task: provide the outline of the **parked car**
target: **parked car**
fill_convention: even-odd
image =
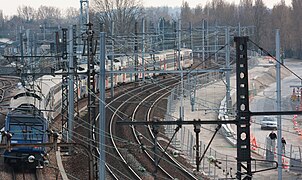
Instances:
[[[275,129],[276,131],[277,127],[277,118],[273,116],[264,116],[264,117],[261,122],[261,129]]]

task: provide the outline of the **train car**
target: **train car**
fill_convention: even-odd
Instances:
[[[46,119],[50,122],[61,112],[61,105],[62,89],[62,85],[61,80],[62,82],[62,76],[60,75],[53,76],[49,75],[44,75],[34,81],[34,86],[38,87],[38,88],[42,95],[42,98],[43,108],[40,107],[39,109],[43,110],[43,113]],[[60,72],[62,71],[58,71],[56,72]]]
[[[192,49],[182,48],[181,47],[180,52],[178,55],[178,51],[174,50],[167,50],[162,52],[162,53],[164,56],[164,63],[163,61],[164,66],[164,70],[175,70],[179,69],[179,64],[184,69],[189,68],[192,66],[193,62],[193,58]],[[179,54],[180,56],[178,59]],[[180,61],[179,63],[177,62]]]
[[[135,64],[134,56],[130,56],[131,55],[127,56],[123,56],[117,57],[114,59],[114,70],[117,71],[125,71],[129,73],[114,74],[114,83],[115,81],[118,85],[121,84],[132,82],[134,81],[134,73],[131,73],[129,72],[134,71],[134,62]]]
[[[87,75],[88,69],[87,64],[80,64],[82,65],[78,65],[78,72],[82,74],[79,75],[78,82],[78,94],[80,99],[86,97],[87,97],[88,93],[88,86]],[[95,88],[94,90],[97,94],[99,91],[99,71],[100,69],[98,65],[95,65],[94,68],[95,72],[94,79],[94,86]]]
[[[2,136],[6,142],[10,141],[11,144],[24,144],[43,143],[48,142],[47,129],[48,131],[48,121],[44,117],[42,112],[31,104],[22,103],[19,107],[15,108],[7,114],[5,121],[5,127],[4,132]],[[5,150],[4,155],[4,162],[14,167],[19,167],[23,166],[27,168],[35,168],[43,166],[46,161],[45,157],[46,153],[45,147],[37,147],[22,146],[18,147],[15,147]]]
[[[180,53],[180,58],[178,58],[178,51],[173,49],[155,52],[151,54],[146,54],[144,57],[144,68],[142,62],[142,57],[140,56],[137,57],[137,63],[134,55],[116,56],[112,62],[113,66],[113,71],[121,71],[121,74],[113,74],[113,86],[127,83],[134,82],[136,74],[138,79],[142,79],[143,75],[143,70],[147,71],[150,70],[177,70],[179,67],[179,63],[183,69],[189,68],[192,66],[193,62],[192,50],[185,48],[181,48]],[[79,76],[79,89],[78,91],[80,95],[79,98],[85,97],[88,94],[87,77],[86,73]],[[106,89],[111,88],[111,77],[109,73],[106,73]],[[95,77],[95,82],[96,88],[95,92],[99,92],[99,78],[98,73]],[[161,73],[144,73],[145,78],[151,78],[160,74]],[[106,59],[106,71],[111,71],[111,60]],[[85,64],[80,65],[82,70],[77,72],[87,72],[87,65]],[[96,73],[100,72],[99,71],[99,66],[95,65],[96,69]],[[133,72],[135,71],[142,71],[137,74]],[[181,61],[178,63],[179,59]]]
[[[88,91],[87,80],[87,75],[82,73],[87,73],[87,64],[82,64],[78,66],[78,72],[81,73],[78,78],[79,83],[78,88],[78,94],[79,98],[83,98],[87,96]]]
[[[183,60],[183,67],[186,68],[190,68],[193,64],[193,51],[190,49],[183,48],[182,47],[181,52],[182,57],[181,57]]]
[[[128,73],[122,73],[118,75],[118,83],[124,83],[133,82],[135,79],[135,73],[129,73],[130,72],[136,70],[141,71],[146,70],[144,71],[159,70],[175,70],[179,69],[179,63],[182,67],[182,69],[190,68],[193,64],[193,60],[192,49],[182,48],[180,50],[180,57],[178,58],[179,55],[177,50],[171,49],[162,51],[154,52],[150,54],[146,54],[144,57],[144,66],[143,68],[142,60],[141,56],[138,56],[137,65],[135,65],[135,56],[130,55],[126,56],[123,56],[115,58],[115,62],[120,62],[116,63],[116,68],[122,71],[127,71]],[[151,78],[155,76],[159,75],[159,73],[146,73],[143,75],[147,78]],[[141,79],[143,73],[138,73],[138,78]]]
[[[40,109],[44,108],[44,105],[41,92],[39,91],[41,90],[29,89],[25,87],[21,86],[16,90],[16,91],[14,96],[11,98],[10,103],[10,109],[13,110],[17,108],[21,105],[25,103],[34,106],[39,107]]]

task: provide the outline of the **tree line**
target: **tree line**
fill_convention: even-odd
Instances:
[[[291,5],[287,6],[284,0],[281,0],[271,9],[265,6],[263,0],[241,0],[238,5],[222,0],[212,0],[203,7],[197,6],[194,8],[190,8],[188,2],[183,2],[181,9],[181,18],[183,22],[187,22],[184,26],[189,26],[188,22],[193,22],[193,26],[198,26],[201,22],[202,19],[206,20],[213,26],[217,25],[236,26],[240,23],[241,26],[254,26],[254,35],[250,38],[260,46],[272,53],[275,51],[275,30],[280,28],[281,44],[282,52],[287,57],[302,58],[302,32],[301,34],[302,26],[301,20],[302,14],[302,0],[292,0]]]
[[[130,34],[134,32],[136,22],[140,23],[144,17],[147,21],[146,27],[156,29],[163,19],[167,26],[173,27],[178,18],[182,19],[182,29],[187,29],[191,25],[194,27],[201,27],[202,22],[206,21],[209,26],[236,26],[240,23],[241,26],[253,26],[255,30],[254,35],[250,38],[260,46],[272,53],[275,51],[275,30],[280,29],[282,51],[286,57],[302,58],[302,25],[301,21],[302,13],[302,0],[292,0],[291,5],[286,5],[284,0],[281,0],[271,9],[265,6],[263,0],[242,0],[237,4],[228,2],[224,0],[214,0],[208,1],[206,5],[202,6],[191,7],[185,0],[180,8],[162,7],[144,7],[142,1],[138,0],[93,0],[90,6],[90,17],[92,22],[96,25],[95,27],[99,32],[103,27],[102,31],[110,32],[111,26],[111,22],[114,21],[114,30],[116,34]],[[70,24],[79,24],[79,9],[73,8],[69,8],[63,11],[55,7],[41,6],[36,9],[29,6],[20,6],[17,10],[17,14],[12,16],[5,16],[0,9],[0,37],[6,35],[13,30],[17,30],[21,27],[25,28],[38,29],[43,25],[52,26],[66,26]],[[10,33],[11,37],[15,33]]]

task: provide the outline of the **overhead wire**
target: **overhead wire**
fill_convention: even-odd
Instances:
[[[197,67],[196,65],[195,69]]]

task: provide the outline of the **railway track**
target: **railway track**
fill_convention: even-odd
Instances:
[[[120,103],[118,106],[114,106],[114,113],[112,114],[109,127],[112,144],[115,148],[119,155],[123,164],[129,168],[129,171],[135,172],[137,175],[135,175],[137,179],[143,179],[150,178],[155,175],[162,179],[182,178],[187,179],[195,179],[193,175],[188,172],[184,167],[172,160],[164,153],[164,160],[160,163],[164,166],[159,165],[157,170],[155,168],[154,163],[154,153],[139,149],[142,147],[153,147],[152,141],[152,136],[146,127],[135,127],[136,131],[132,131],[130,126],[125,127],[115,126],[115,121],[125,119],[140,120],[146,120],[146,117],[141,117],[147,109],[153,108],[155,104],[147,102],[160,101],[158,100],[164,96],[157,97],[160,93],[169,94],[169,90],[178,84],[178,80],[170,80],[166,79],[159,82],[164,88],[152,85],[146,85],[139,88],[138,93],[136,89],[129,93],[130,97],[121,102],[121,100],[129,95],[124,94],[115,101]],[[133,142],[131,143],[120,142],[127,137],[127,142]],[[137,159],[140,165],[134,165]],[[143,141],[147,141],[142,143],[141,137],[145,137]],[[111,101],[111,107],[115,102]],[[107,161],[110,165],[110,162],[107,157]],[[114,168],[119,170],[122,168]],[[128,132],[133,132],[132,135]],[[138,173],[140,178],[137,178]],[[120,173],[114,172],[117,174],[122,174]]]
[[[168,96],[171,92],[166,89],[161,89],[155,92],[154,92],[147,97],[140,103],[137,106],[134,113],[133,114],[134,119],[135,119],[137,115],[139,119],[141,112],[138,110],[141,109],[146,112],[147,112],[145,118],[146,121],[152,121],[157,118],[163,118],[166,111],[166,109],[161,108],[160,104],[159,106],[161,100]],[[157,142],[156,145],[159,149],[159,153],[157,154],[156,154],[158,161],[159,162],[154,162],[154,164],[160,162],[158,167],[162,167],[160,165],[161,163],[164,167],[168,167],[172,165],[176,165],[175,166],[176,171],[171,168],[168,168],[169,174],[173,174],[176,178],[183,177],[186,179],[196,179],[194,175],[184,166],[175,159],[171,154],[166,151],[168,147],[163,148],[161,144]],[[143,138],[138,138],[143,135],[139,131],[138,133],[137,128],[132,128],[133,132],[136,136],[137,141],[141,144],[151,143],[150,145],[154,147],[155,146],[154,142],[151,141],[155,139],[153,127],[149,126],[145,126],[148,130],[149,133],[144,135],[145,137],[150,136],[149,140],[145,140],[145,142],[144,143],[139,140]],[[149,107],[145,110],[145,108],[139,108],[145,104],[143,103],[148,104]],[[153,102],[151,103],[146,103],[148,102]]]
[[[26,170],[26,167],[20,169],[15,169],[7,165],[3,164],[3,168],[4,170],[1,174],[1,179],[23,180],[29,180],[27,179],[34,180],[43,180],[43,178],[41,170],[39,169],[32,171],[30,171]],[[11,92],[16,86],[20,79],[19,77],[5,76],[0,76],[0,103],[2,103],[2,106],[7,106],[6,101],[9,101],[11,98]],[[2,107],[1,113],[5,113],[6,109]],[[4,122],[4,118],[0,120],[1,123]]]
[[[143,165],[146,158],[145,155],[140,158],[136,158],[136,156],[140,156],[139,152],[142,145],[135,140],[135,134],[128,135],[131,138],[124,138],[128,136],[123,133],[131,130],[129,126],[128,129],[124,127],[115,127],[115,121],[118,120],[125,119],[130,120],[135,106],[132,105],[139,103],[137,102],[144,99],[143,94],[149,94],[157,89],[161,89],[153,84],[140,84],[140,86],[135,83],[130,83],[129,85],[116,87],[115,92],[119,91],[121,95],[113,98],[106,99],[106,118],[107,116],[106,126],[108,130],[106,136],[113,136],[117,148],[113,148],[114,146],[109,137],[106,137],[106,167],[107,169],[106,178],[111,179],[144,179],[153,178],[152,174],[154,171],[154,160],[148,160],[147,165]],[[83,164],[83,158],[77,158],[83,156],[74,156],[71,164],[77,163],[79,167],[75,168],[67,168],[69,173],[80,175],[81,178],[84,174],[79,172],[87,173],[87,171],[82,171],[88,168],[78,164]],[[109,117],[112,117],[113,113],[119,105],[132,97],[136,97],[124,104],[124,106],[120,107],[115,116],[114,120],[109,122]],[[78,143],[88,144],[89,139],[85,140],[86,138],[82,135],[77,137],[82,140]],[[83,129],[80,134],[88,134],[87,130],[91,128],[85,123]],[[179,164],[174,165],[175,171],[179,171],[184,168]],[[172,80],[174,81],[169,83],[177,85],[179,82],[179,76]],[[166,85],[162,84],[169,79],[159,80],[156,84]],[[165,179],[171,179],[172,175],[164,175]],[[96,130],[95,138],[93,141],[97,142],[98,135]],[[184,179],[192,179],[192,175],[188,175]],[[121,159],[119,153],[114,149],[118,149],[123,159]],[[106,91],[106,97],[109,97],[108,92],[110,91]],[[112,129],[113,134],[109,133],[109,129]],[[83,106],[88,106],[85,102]],[[152,139],[152,135],[148,135],[151,139]],[[174,162],[169,162],[170,166]],[[146,132],[150,131],[145,128]],[[94,150],[99,153],[98,149]],[[112,128],[109,124],[113,124]],[[141,97],[137,95],[142,94]],[[85,164],[86,166],[86,160],[84,160]],[[132,167],[132,170],[128,169]],[[132,142],[136,143],[131,144]]]
[[[112,112],[111,110],[107,111],[107,116],[111,117],[108,126],[108,131],[110,135],[110,140],[111,141],[107,142],[115,148],[109,152],[111,152],[109,156],[107,159],[108,164],[114,164],[115,167],[112,167],[113,173],[115,173],[119,178],[123,177],[127,179],[132,179],[131,176],[136,179],[141,179],[139,173],[130,166],[131,163],[127,162],[127,159],[129,159],[129,157],[125,156],[125,152],[120,148],[125,145],[124,142],[123,138],[119,137],[118,139],[118,135],[117,132],[123,132],[116,129],[116,123],[115,125],[116,120],[125,119],[123,118],[128,119],[130,115],[125,111],[125,112],[121,109],[127,109],[124,107],[126,107],[130,104],[132,107],[130,100],[132,100],[139,99],[139,95],[144,94],[146,90],[142,90],[152,88],[152,85],[143,85],[138,89],[134,89],[116,98],[109,103],[107,105],[107,109],[108,109],[112,108]],[[116,154],[116,156],[120,158],[123,163],[115,163],[117,160],[111,154]],[[115,170],[122,170],[120,169],[124,169],[124,172],[130,171],[129,175],[127,175],[121,172]],[[120,167],[119,166],[123,164],[124,168]],[[123,111],[125,113],[119,113]]]
[[[11,176],[12,180],[43,180],[42,174],[40,169],[28,170],[21,169],[21,170],[19,169],[17,170],[13,168],[11,168]]]
[[[129,94],[124,94],[121,96],[112,100],[107,104],[107,108],[109,108],[113,103],[119,104],[122,102],[124,102],[127,98],[131,97],[135,99],[129,100],[128,101],[128,102],[124,104],[124,106],[118,109],[123,109],[127,107],[127,106],[132,107],[132,105],[138,102],[137,99],[142,100],[144,99],[144,94],[148,94],[152,92],[152,91],[156,91],[156,89],[160,89],[160,87],[153,86],[155,85],[153,84],[146,84],[140,86],[139,89],[135,88],[137,89],[128,90]],[[119,168],[114,167],[109,164],[111,163],[107,163],[106,165],[108,170],[108,172],[113,172],[110,174],[118,174],[116,170],[121,171],[120,174],[121,174],[125,173]],[[167,80],[159,80],[164,82],[156,82],[166,87],[169,83],[173,83],[172,84],[170,88],[171,90],[174,85],[178,84],[178,79],[174,80],[169,80],[172,82],[167,82],[167,84],[164,84],[165,81],[170,81],[166,79]],[[160,175],[160,177],[164,177],[164,179],[170,179],[174,176],[171,175],[163,169],[162,171],[163,175]],[[135,119],[130,117],[131,114],[135,114],[127,111],[125,114],[122,114],[122,118]],[[138,176],[134,175],[135,178],[132,177],[134,176],[130,174],[129,179],[145,179],[146,178],[140,178],[143,176]],[[120,119],[121,113],[120,115],[118,110],[116,114],[116,119]],[[122,179],[117,175],[112,175],[113,179]],[[149,172],[153,172],[155,170],[151,168],[147,168],[145,169]],[[150,160],[149,164],[153,165],[154,163],[151,157]],[[137,142],[137,147],[135,148],[142,146],[141,143]],[[153,100],[148,100],[143,104],[148,104],[147,101],[151,101]],[[7,83],[4,85],[9,86],[10,83]],[[124,155],[124,152],[120,153]],[[126,165],[127,163],[127,157],[126,159]],[[114,135],[112,135],[116,137],[118,136]],[[133,106],[134,109],[136,107],[134,106]],[[13,86],[12,84],[11,87]],[[121,148],[116,148],[119,149]],[[148,166],[150,165],[145,165]],[[136,171],[138,170],[133,170]]]
[[[166,111],[165,108],[160,108],[162,107],[155,105],[160,102],[160,100],[167,96],[171,93],[170,89],[176,85],[177,83],[165,88],[163,88],[150,94],[138,104],[133,113],[132,120],[144,118],[145,121],[149,121],[159,117],[163,118]],[[162,166],[167,167],[175,166],[175,170],[172,168],[167,168],[168,174],[173,174],[172,178],[196,179],[190,172],[173,158],[169,153],[165,152],[164,147],[163,149],[159,142],[155,144],[158,146],[158,151],[154,156],[154,150],[150,151],[151,156],[153,153],[153,159],[157,159],[158,162],[154,162],[155,165],[159,162],[158,168]],[[155,137],[152,129],[155,127],[145,126],[136,126],[138,127],[132,128],[133,132],[136,136],[136,140],[141,144],[148,146],[155,147],[155,145],[153,141]],[[156,115],[150,112],[154,112],[157,111]],[[142,131],[137,130],[142,127]],[[145,114],[143,118],[141,115],[141,114]],[[138,138],[142,136],[145,138]],[[148,131],[145,130],[147,127]],[[143,112],[147,112],[146,114]]]

